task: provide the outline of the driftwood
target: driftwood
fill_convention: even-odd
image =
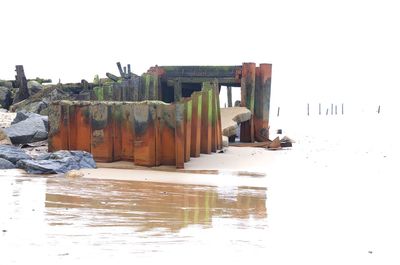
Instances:
[[[13,104],[17,103],[29,97],[30,96],[28,88],[27,80],[25,76],[24,69],[22,65],[17,65],[16,68],[16,73],[17,73],[16,77],[16,81],[15,83],[17,88],[19,88],[18,92],[17,92],[13,102]]]

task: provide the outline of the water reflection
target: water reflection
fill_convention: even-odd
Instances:
[[[59,218],[60,214],[69,221],[64,224],[68,224],[76,219],[88,226],[133,226],[141,230],[148,230],[156,228],[167,228],[172,231],[176,231],[191,224],[199,224],[205,227],[211,227],[213,217],[246,219],[251,217],[258,218],[267,218],[265,189],[252,189],[244,187],[238,187],[222,190],[215,187],[182,185],[159,183],[116,181],[106,181],[86,179],[72,180],[49,179],[47,183],[46,202],[46,208],[50,208],[48,212],[50,224],[57,225],[61,224]],[[85,215],[77,214],[85,211]]]
[[[120,259],[125,263],[133,258],[156,258],[161,263],[168,254],[175,259],[177,254],[181,253],[183,246],[188,256],[200,251],[211,253],[218,249],[218,255],[231,257],[264,249],[266,238],[264,232],[267,225],[266,190],[262,188],[236,187],[219,187],[138,182],[85,179],[68,179],[61,177],[45,178],[41,177],[1,176],[0,181],[0,248],[4,254],[0,257],[0,264],[19,263],[24,264],[33,258],[40,260],[60,262],[83,264],[95,257],[99,261]]]

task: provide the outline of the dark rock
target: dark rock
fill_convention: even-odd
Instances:
[[[41,117],[32,117],[12,125],[8,128],[5,128],[4,130],[11,140],[13,144],[23,144],[32,142],[41,141],[47,139],[48,134],[45,126],[43,121]]]
[[[12,89],[13,87],[12,81],[2,80],[0,80],[0,86],[8,88],[8,89]]]
[[[15,165],[9,161],[5,159],[1,158],[0,159],[0,169],[14,169],[15,167]]]
[[[26,159],[30,159],[31,157],[28,155],[21,149],[14,146],[8,145],[0,145],[0,158],[2,158],[11,162],[11,163],[15,164],[20,160]]]
[[[34,80],[30,80],[27,85],[28,85],[29,94],[32,96],[33,95],[39,92],[39,91],[43,90],[43,86],[38,82]]]
[[[41,160],[37,159],[22,160],[18,161],[17,166],[19,168],[25,169],[28,173],[39,174],[50,174],[65,173],[71,170],[74,170],[82,168],[95,168],[96,164],[91,154],[87,152],[83,151],[66,151],[62,150],[40,157],[45,159]]]
[[[12,103],[12,94],[9,88],[1,86],[0,87],[0,107],[3,108],[8,109],[9,107]]]
[[[29,119],[27,118],[37,117],[41,118],[43,122],[47,132],[48,130],[48,116],[41,115],[36,113],[23,111],[19,111],[14,119],[11,123],[11,125],[15,124],[24,120]]]

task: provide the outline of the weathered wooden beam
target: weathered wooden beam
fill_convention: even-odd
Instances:
[[[182,83],[180,79],[178,78],[174,80],[174,101],[177,102],[182,98]]]
[[[164,71],[165,75],[172,78],[175,77],[207,77],[211,78],[228,77],[232,77],[234,78],[240,75],[241,66],[160,66]]]
[[[241,107],[247,107],[254,115],[254,97],[255,89],[256,71],[256,67],[255,63],[243,63],[242,69],[241,90]],[[248,121],[241,124],[240,137],[240,141],[245,142],[254,142],[254,126],[253,117]]]
[[[255,140],[261,142],[269,140],[269,122],[270,104],[271,84],[272,64],[261,64],[257,71],[257,78],[255,94],[254,111],[254,134]]]
[[[107,72],[106,75],[107,77],[113,81],[118,82],[118,81],[120,78],[112,74]]]
[[[16,83],[15,81],[16,87],[18,87],[19,88],[13,101],[13,104],[15,104],[29,97],[30,96],[27,83],[27,80],[25,76],[24,69],[22,65],[16,65],[16,73],[17,73],[15,77],[16,79]]]
[[[227,86],[227,99],[228,107],[232,107],[232,88],[231,86]]]
[[[117,62],[117,66],[121,77],[124,78],[125,78],[125,75],[120,62]]]

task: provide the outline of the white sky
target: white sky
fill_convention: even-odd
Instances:
[[[38,76],[64,82],[78,82],[83,78],[91,81],[96,73],[103,77],[107,71],[117,73],[116,62],[130,63],[134,72],[140,74],[153,65],[234,65],[249,61],[273,64],[272,85],[272,105],[291,104],[310,102],[344,102],[369,101],[374,104],[383,101],[395,102],[396,90],[399,86],[400,41],[398,28],[400,24],[399,8],[395,1],[309,1],[257,1],[253,0],[241,1],[183,1],[171,0],[133,1],[115,0],[111,1],[43,0],[2,0],[0,20],[1,37],[0,44],[0,79],[13,79],[15,64],[23,64],[28,77],[33,78]]]

